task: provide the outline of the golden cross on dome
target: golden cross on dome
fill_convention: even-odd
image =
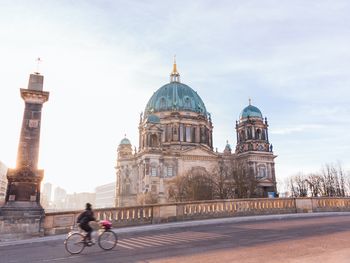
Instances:
[[[174,55],[173,69],[173,72],[171,73],[179,73],[177,72],[176,61],[176,55]]]
[[[170,81],[173,82],[180,82],[180,75],[177,71],[176,59],[176,55],[174,55],[173,69],[170,75]]]

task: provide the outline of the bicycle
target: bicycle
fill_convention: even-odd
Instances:
[[[104,220],[99,222],[99,226],[97,243],[101,249],[106,250],[110,250],[114,248],[117,244],[118,240],[117,234],[111,230],[112,224],[108,220]],[[87,242],[86,238],[86,234],[76,231],[71,231],[67,236],[64,242],[66,251],[72,254],[78,254],[82,252],[86,246],[91,246],[95,244],[91,242]]]

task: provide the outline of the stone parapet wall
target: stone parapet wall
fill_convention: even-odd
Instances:
[[[274,198],[268,199],[237,199],[189,202],[124,207],[97,209],[94,210],[95,216],[98,220],[108,220],[112,222],[114,227],[132,226],[148,224],[158,224],[158,223],[205,219],[241,216],[276,214],[324,212],[350,211],[350,198]],[[46,213],[43,226],[45,235],[51,235],[65,233],[76,227],[76,219],[82,211],[67,211],[69,212]]]

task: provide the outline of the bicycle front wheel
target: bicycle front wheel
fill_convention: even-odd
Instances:
[[[73,233],[66,238],[65,243],[64,241],[66,251],[70,253],[71,254],[78,254],[82,252],[85,247],[84,237],[85,236],[79,233]]]
[[[105,250],[109,250],[113,249],[116,245],[118,241],[117,234],[110,230],[106,230],[100,235],[98,239],[98,243],[101,248]]]

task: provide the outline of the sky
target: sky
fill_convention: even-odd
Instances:
[[[42,118],[39,167],[45,170],[44,181],[66,189],[68,193],[88,191],[93,192],[96,186],[115,181],[115,169],[118,143],[126,136],[138,148],[138,127],[139,117],[153,93],[168,81],[175,53],[182,82],[198,92],[212,116],[214,148],[223,151],[227,139],[233,147],[236,143],[235,122],[250,98],[269,120],[269,138],[274,148],[277,180],[281,182],[290,176],[299,173],[318,172],[326,163],[340,163],[346,171],[350,171],[350,2],[346,0],[304,0],[286,1],[282,0],[158,1],[114,0],[85,1],[75,0],[48,1],[0,0],[0,160],[12,169],[15,165],[24,106],[19,89],[27,87],[29,75],[37,70],[36,58],[41,57],[39,72],[44,75],[44,90],[51,92],[49,101],[44,104]]]

